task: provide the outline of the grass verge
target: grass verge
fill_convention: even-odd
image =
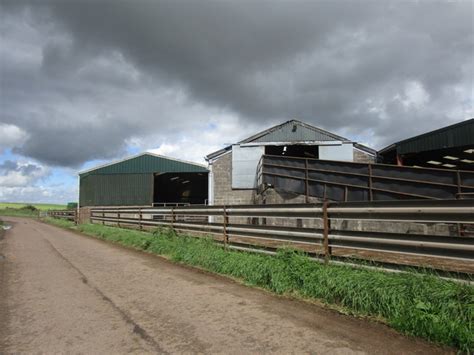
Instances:
[[[32,218],[38,217],[39,213],[38,211],[22,208],[19,209],[15,208],[3,208],[5,209],[0,209],[0,216],[4,216],[23,217],[34,217]]]
[[[73,223],[64,220],[46,219],[47,222],[66,228],[71,228],[92,236],[156,254],[164,255],[176,262],[199,267],[219,274],[228,275],[241,280],[248,284],[264,288],[279,294],[289,294],[299,297],[319,300],[325,303],[341,307],[347,312],[355,315],[376,317],[403,333],[424,338],[438,343],[453,346],[467,353],[471,353],[474,346],[474,287],[442,279],[426,273],[393,273],[335,265],[323,265],[310,260],[302,253],[284,249],[280,250],[276,257],[265,255],[233,251],[226,251],[210,239],[179,236],[169,230],[159,230],[154,233],[150,233],[92,224],[85,224],[75,227]]]

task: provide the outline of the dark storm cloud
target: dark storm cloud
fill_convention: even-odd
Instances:
[[[297,118],[344,135],[360,137],[379,147],[394,140],[464,119],[465,112],[472,112],[473,42],[472,3],[384,2],[368,2],[164,1],[51,1],[33,5],[15,5],[12,1],[7,7],[1,34],[15,50],[2,58],[1,73],[3,102],[0,122],[17,125],[29,134],[29,139],[14,150],[53,165],[73,166],[94,158],[109,158],[124,150],[126,139],[154,134],[163,137],[190,130],[198,116],[222,111],[239,117],[242,124],[253,123],[263,128],[271,122]],[[30,44],[17,45],[24,39]],[[39,49],[36,56],[27,54]]]

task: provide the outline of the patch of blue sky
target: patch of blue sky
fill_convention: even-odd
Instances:
[[[13,153],[12,153],[11,149],[5,149],[1,155],[0,153],[0,163],[1,163],[8,160],[14,161],[18,159],[19,157],[19,156]]]
[[[128,156],[129,155],[135,155],[141,153],[140,149],[138,147],[134,146],[127,146],[126,151]]]

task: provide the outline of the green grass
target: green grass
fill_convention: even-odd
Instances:
[[[68,220],[62,219],[57,219],[49,217],[42,218],[42,220],[46,222],[63,228],[76,229],[74,222]]]
[[[15,209],[19,209],[28,205],[33,205],[36,209],[41,210],[49,210],[54,209],[52,210],[59,209],[66,209],[66,205],[52,204],[48,204],[36,203],[38,204],[32,203],[16,203],[0,202],[0,209],[5,209],[10,208]]]
[[[74,228],[88,235],[167,257],[176,262],[199,267],[217,273],[233,277],[251,285],[261,287],[276,293],[321,301],[327,304],[336,306],[344,312],[360,316],[369,316],[385,322],[402,333],[420,337],[442,344],[453,346],[468,354],[474,347],[474,287],[468,285],[445,280],[426,273],[394,273],[335,265],[325,265],[312,261],[302,253],[283,249],[275,256],[225,250],[210,239],[179,236],[168,230],[159,230],[155,234],[98,225],[86,224],[75,227],[72,222],[48,219],[48,222],[67,228]]]
[[[3,208],[5,209],[0,209],[0,216],[5,216],[24,217],[38,217],[38,211],[34,211],[25,209],[7,208]]]
[[[30,217],[38,217],[40,211],[44,211],[58,209],[66,209],[66,205],[50,204],[39,204],[17,203],[10,203],[0,202],[0,215],[7,216]],[[35,208],[28,208],[32,206]]]

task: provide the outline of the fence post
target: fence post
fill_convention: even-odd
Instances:
[[[121,219],[120,209],[117,209],[117,225],[120,229],[121,226],[120,225],[120,217]]]
[[[308,159],[305,159],[305,203],[309,203],[309,185],[308,178],[309,180],[308,163]]]
[[[143,229],[142,222],[142,210],[143,209],[139,208],[139,230],[142,230]]]
[[[73,209],[74,213],[74,224],[77,225],[78,225],[78,212],[76,208],[74,211]]]
[[[105,220],[104,222],[105,217],[105,213],[103,208],[102,210],[102,225],[105,225]]]
[[[228,216],[227,210],[225,204],[223,207],[223,233],[224,239],[223,238],[224,245],[224,247],[227,251],[228,238],[227,227],[229,219]]]
[[[373,201],[373,197],[372,180],[372,166],[369,162],[368,166],[369,180],[369,200],[372,201]]]
[[[324,199],[323,206],[323,243],[324,253],[325,263],[327,264],[329,260],[331,253],[331,249],[329,245],[329,239],[330,221],[328,217],[328,201]]]
[[[175,209],[173,206],[171,209],[172,214],[171,227],[174,231],[174,225],[176,221]]]
[[[459,195],[462,193],[461,184],[461,176],[459,170],[457,170],[456,173],[457,191],[458,191],[457,195],[457,199],[463,198],[462,197],[462,195]],[[457,233],[458,237],[462,237],[464,233],[463,234],[462,228],[462,224],[458,223],[457,224]]]

